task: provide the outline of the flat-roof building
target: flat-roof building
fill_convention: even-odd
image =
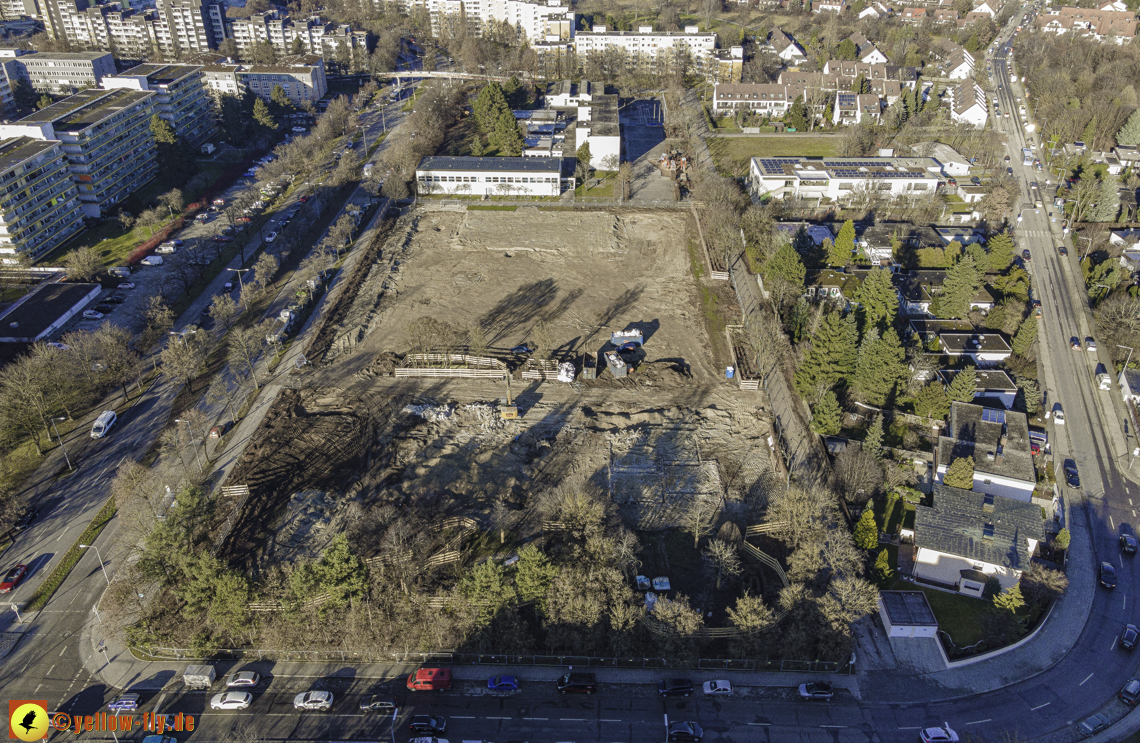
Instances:
[[[750,172],[752,195],[779,198],[790,196],[812,199],[848,200],[862,192],[883,196],[900,196],[910,198],[929,198],[936,194],[940,165],[933,158],[913,157],[816,158],[798,157],[773,157],[769,158],[752,158]]]
[[[34,90],[41,93],[60,94],[72,94],[84,89],[97,87],[105,76],[116,74],[116,66],[111,52],[39,52],[17,56],[16,61],[23,69]]]
[[[618,114],[618,97],[613,95],[594,94],[590,103],[579,106],[576,127],[576,146],[580,148],[584,143],[589,145],[591,167],[600,170],[615,171],[620,163],[621,151],[620,129]]]
[[[41,141],[29,137],[17,137],[0,141],[0,254],[22,253],[34,258],[56,248],[83,227],[83,215],[60,141]]]
[[[185,145],[194,146],[209,138],[215,130],[210,100],[201,67],[184,65],[143,64],[103,80],[104,89],[129,89],[154,92],[155,113],[171,124],[176,134]]]
[[[100,294],[102,288],[97,284],[46,283],[31,291],[0,316],[0,342],[17,343],[32,343],[42,340],[60,328]]]
[[[303,55],[286,59],[275,65],[212,64],[201,67],[205,83],[208,88],[221,94],[238,95],[243,88],[268,101],[274,87],[279,85],[294,104],[300,107],[306,101],[315,102],[324,97],[328,88],[323,58],[316,55]]]
[[[880,596],[880,614],[889,637],[936,637],[938,624],[924,593],[920,591],[881,591]]]
[[[99,217],[155,176],[157,167],[156,148],[149,124],[154,108],[155,92],[120,90],[86,90],[60,101],[14,123],[0,125],[0,137],[26,136],[42,140],[56,140],[60,142],[86,216]]]
[[[416,170],[417,191],[423,195],[436,194],[509,196],[558,196],[561,192],[561,158],[525,157],[457,157],[442,156],[423,158]]]

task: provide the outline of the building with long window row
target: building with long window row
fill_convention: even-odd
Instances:
[[[83,227],[83,214],[60,141],[41,141],[29,137],[16,137],[0,141],[0,255],[22,253],[34,258],[55,249]]]

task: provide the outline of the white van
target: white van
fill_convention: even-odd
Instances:
[[[117,421],[117,414],[113,411],[104,411],[98,416],[93,425],[91,432],[91,438],[104,438]]]

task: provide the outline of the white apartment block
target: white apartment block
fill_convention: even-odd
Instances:
[[[644,63],[656,60],[660,54],[680,49],[685,49],[695,63],[702,64],[713,56],[716,45],[716,33],[700,33],[698,26],[688,26],[683,33],[653,31],[651,26],[643,26],[636,32],[607,31],[606,27],[596,25],[591,32],[578,32],[574,38],[574,49],[580,60],[592,53],[603,53],[615,48],[624,51],[633,64]]]
[[[315,54],[285,59],[275,65],[214,64],[201,67],[205,86],[218,94],[235,95],[246,89],[268,101],[275,86],[280,85],[293,104],[300,107],[307,101],[315,103],[327,93],[327,80],[323,59]]]
[[[984,91],[977,83],[970,80],[964,80],[948,90],[950,101],[950,113],[952,121],[967,123],[977,128],[983,128],[988,118],[988,104]]]
[[[115,74],[116,70],[115,60],[109,52],[41,52],[21,55],[14,60],[23,70],[33,89],[39,93],[62,94],[71,94],[87,88],[97,87],[106,76]]]
[[[0,138],[21,137],[60,142],[84,213],[96,218],[104,215],[125,198],[153,178],[157,170],[156,147],[149,125],[156,94],[150,91],[89,89],[60,101],[14,123],[0,125]]]
[[[239,50],[243,52],[254,44],[268,42],[280,56],[292,54],[296,47],[296,40],[300,40],[301,53],[322,55],[327,58],[335,54],[342,44],[349,49],[366,48],[367,33],[363,31],[354,31],[349,25],[327,22],[316,16],[301,20],[286,17],[272,10],[227,22],[229,33]]]
[[[143,64],[132,68],[119,75],[110,76],[103,80],[103,89],[129,89],[154,92],[155,113],[170,123],[182,143],[189,146],[196,146],[210,137],[215,131],[210,98],[200,66],[182,65]]]
[[[440,157],[425,157],[416,169],[417,192],[421,195],[437,194],[512,197],[525,196],[558,196],[561,192],[561,158],[523,157]]]
[[[911,198],[930,198],[936,194],[940,166],[933,158],[915,157],[816,158],[796,157],[774,157],[770,158],[752,158],[750,172],[750,191],[754,197],[824,199],[840,202],[848,200],[862,192],[870,192],[882,196],[899,196]]]
[[[449,16],[463,18],[479,31],[491,22],[511,24],[530,44],[568,42],[574,35],[575,15],[565,0],[403,0],[400,4],[409,12],[416,7],[425,7],[430,15],[434,34],[439,35],[442,20]]]
[[[24,253],[33,258],[56,248],[83,227],[83,214],[60,142],[38,140],[26,136],[0,140],[0,254]]]

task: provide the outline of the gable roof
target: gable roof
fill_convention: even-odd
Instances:
[[[1029,550],[1029,540],[1040,542],[1043,538],[1043,522],[1040,506],[999,496],[987,496],[983,493],[964,490],[936,483],[933,487],[933,506],[917,505],[915,519],[915,544],[919,547],[1016,570],[1027,570],[1032,556]]]

